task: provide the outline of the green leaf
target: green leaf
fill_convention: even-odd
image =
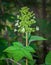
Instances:
[[[47,55],[45,61],[45,62],[47,65],[51,65],[51,50]]]
[[[34,60],[30,61],[29,60],[29,65],[35,65],[36,61]]]
[[[32,57],[31,53],[26,49],[24,48],[22,48],[22,54],[23,52],[25,56],[24,57],[30,60],[33,60]]]
[[[19,42],[14,42],[13,45],[17,47],[23,47],[23,45]]]
[[[24,55],[20,47],[19,49],[18,47],[16,48],[15,46],[11,46],[6,49],[4,51],[8,53],[8,57],[11,58],[11,57],[16,61],[17,61],[21,60]]]
[[[31,36],[29,40],[29,44],[30,43],[33,41],[39,41],[46,40],[46,39],[40,36]]]
[[[6,57],[3,53],[0,57],[0,60],[4,60]]]
[[[33,52],[34,54],[35,50],[30,46],[27,46],[24,48],[30,52]]]
[[[24,56],[23,52],[21,51],[15,51],[12,53],[12,57],[13,57],[15,61],[20,61]]]
[[[11,53],[16,50],[17,50],[17,48],[13,46],[11,46],[7,48],[3,51],[6,52]]]
[[[14,42],[13,45],[5,49],[4,52],[7,52],[7,54],[9,58],[13,58],[15,61],[19,61],[24,57],[30,60],[34,60],[32,58],[32,56],[30,52],[34,52],[33,48],[29,47],[31,46],[27,47],[23,46],[20,42]]]

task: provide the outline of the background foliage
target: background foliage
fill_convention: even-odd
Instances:
[[[36,53],[35,54],[31,54],[33,55],[33,59],[35,60],[36,58],[36,64],[39,65],[37,64],[42,64],[46,63],[48,65],[49,64],[50,65],[51,63],[48,62],[50,62],[49,59],[50,61],[49,57],[51,57],[51,52],[50,54],[51,50],[51,21],[50,23],[51,19],[51,0],[35,0],[37,1],[33,0],[0,0],[0,60],[1,58],[0,63],[1,65],[5,65],[8,64],[4,61],[6,60],[2,60],[6,57],[7,57],[6,53],[2,51],[11,45],[12,47],[12,43],[16,41],[18,41],[22,42],[23,45],[26,45],[24,44],[25,42],[25,37],[23,36],[24,34],[19,33],[16,31],[15,33],[15,26],[14,26],[18,19],[17,20],[17,15],[21,13],[19,13],[20,8],[24,7],[25,6],[29,7],[31,12],[32,10],[34,14],[35,12],[35,18],[36,16],[35,21],[36,19],[36,24],[31,26],[31,27],[35,27],[38,26],[39,27],[39,31],[36,31],[31,33],[32,35],[33,37],[32,38],[30,34],[29,37],[30,38],[32,39],[30,41],[29,39],[30,46],[34,48],[36,51]],[[42,41],[38,41],[43,38],[40,37],[40,38],[36,36],[37,37],[33,36],[33,35],[36,35],[34,34],[45,37],[47,40],[45,41],[46,40]],[[32,65],[35,63],[33,63],[34,61],[30,61],[29,64],[30,65],[31,65],[32,62]],[[20,63],[22,63],[22,65],[26,64],[25,63],[25,62],[23,59],[24,62],[22,62],[22,59]],[[12,64],[10,61],[9,64]],[[35,37],[35,39],[33,38]]]

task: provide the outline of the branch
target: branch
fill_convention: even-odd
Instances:
[[[22,65],[20,63],[16,62],[12,59],[6,58],[6,59],[11,61],[17,64],[18,65]]]

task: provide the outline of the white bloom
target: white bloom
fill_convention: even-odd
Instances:
[[[17,18],[19,18],[19,15],[17,15]]]
[[[36,26],[36,30],[39,31],[39,26]]]
[[[31,21],[34,21],[34,19],[31,19]]]
[[[18,26],[18,23],[16,23],[15,26]]]
[[[19,20],[16,20],[17,23],[19,23]]]
[[[23,34],[25,32],[25,28],[22,28],[21,32],[22,30]]]
[[[36,23],[36,20],[34,20],[34,23]]]
[[[18,29],[14,29],[14,32],[18,31],[16,30]]]
[[[35,16],[32,18],[35,19]]]
[[[33,19],[30,20],[35,23],[37,22]]]
[[[7,27],[5,27],[6,32],[7,31]]]
[[[20,27],[20,26],[21,25],[17,26]]]

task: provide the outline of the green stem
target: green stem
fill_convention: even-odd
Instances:
[[[26,31],[26,46],[28,46],[28,33]],[[26,65],[28,65],[28,60],[26,58]]]

